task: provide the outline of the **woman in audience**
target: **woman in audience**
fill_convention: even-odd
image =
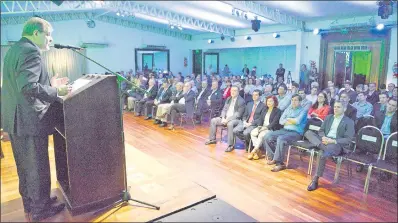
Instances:
[[[226,82],[226,87],[223,92],[223,100],[225,100],[229,97],[231,96],[231,81],[229,80],[227,81]],[[214,80],[217,81],[217,79]]]
[[[276,96],[271,95],[273,96],[268,96],[266,99],[266,107],[265,111],[263,115],[265,116],[264,118],[263,125],[256,128],[251,131],[251,138],[254,148],[248,156],[248,160],[254,159],[256,160],[260,158],[262,153],[260,149],[262,147],[263,141],[264,136],[271,131],[278,130],[282,127],[279,123],[280,118],[282,114],[281,110],[277,108],[278,104],[278,102]]]
[[[313,105],[309,110],[308,113],[308,119],[316,117],[322,119],[323,121],[328,114],[329,114],[329,110],[330,108],[328,104],[327,97],[326,93],[322,92],[321,91],[318,95],[317,101]]]

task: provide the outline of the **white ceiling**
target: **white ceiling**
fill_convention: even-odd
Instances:
[[[370,15],[377,16],[377,12],[378,6],[375,1],[255,1],[270,8],[279,10],[282,13],[293,16],[304,21],[310,21],[326,19],[336,19],[346,17],[350,17]],[[251,20],[254,16],[249,14],[248,19],[232,15],[232,11],[233,7],[228,2],[214,1],[137,1],[140,3],[152,6],[169,11],[220,25],[234,30],[251,28]],[[159,27],[168,28],[168,21],[142,14],[136,14],[135,19],[128,18],[140,23],[148,24]],[[182,32],[193,35],[203,33],[206,31],[196,29],[191,27],[185,27]],[[260,17],[261,22],[261,26],[277,24],[276,22]],[[115,12],[106,14],[110,16],[116,16]],[[1,11],[4,12],[4,8],[1,4]],[[393,9],[396,11],[396,4]]]

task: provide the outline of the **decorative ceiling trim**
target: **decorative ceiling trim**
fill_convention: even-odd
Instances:
[[[64,12],[66,13],[46,14],[41,14],[41,17],[45,19],[50,22],[66,21],[73,20],[87,20],[95,18],[94,20],[118,25],[123,26],[128,28],[132,28],[155,33],[163,35],[177,38],[185,40],[192,40],[192,35],[182,33],[178,31],[174,31],[169,29],[161,28],[150,25],[141,24],[139,23],[123,19],[119,16],[118,18],[105,15],[99,16],[95,16],[98,14],[91,12]],[[21,24],[25,23],[28,19],[32,17],[31,15],[23,15],[19,16],[15,16],[1,17],[1,22],[2,26],[9,25],[14,25]]]

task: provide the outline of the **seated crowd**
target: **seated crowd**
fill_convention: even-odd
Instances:
[[[205,144],[216,144],[216,132],[218,127],[224,128],[227,132],[227,140],[228,146],[225,152],[230,152],[234,150],[236,138],[243,140],[250,160],[257,160],[265,155],[267,165],[274,165],[272,171],[277,172],[286,169],[284,162],[286,149],[291,143],[305,138],[321,150],[320,157],[315,176],[308,188],[309,192],[318,188],[318,178],[322,176],[326,163],[326,158],[341,155],[344,149],[349,149],[357,131],[362,127],[363,123],[377,127],[382,133],[385,138],[397,131],[397,87],[391,82],[388,86],[388,91],[383,85],[376,91],[376,83],[370,83],[366,86],[359,84],[354,91],[350,81],[346,81],[343,88],[338,89],[331,80],[325,89],[321,91],[318,82],[312,82],[306,87],[293,82],[288,87],[285,83],[283,76],[276,76],[278,80],[274,83],[273,79],[266,76],[259,78],[254,74],[246,73],[242,76],[234,75],[221,77],[217,75],[188,75],[184,77],[179,72],[175,77],[171,74],[161,74],[157,77],[153,74],[142,74],[127,77],[134,85],[126,84],[123,93],[124,108],[134,112],[136,116],[145,116],[145,120],[154,119],[154,124],[174,130],[177,114],[182,114],[191,119],[194,124],[201,124],[203,115],[209,112],[211,119],[210,124],[209,137]],[[305,127],[310,119],[323,120],[319,132],[305,131]],[[372,118],[370,122],[363,122],[368,116]]]

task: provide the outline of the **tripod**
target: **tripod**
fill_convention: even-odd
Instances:
[[[113,203],[94,212],[93,215],[95,215],[109,208],[114,207],[118,207],[116,210],[111,213],[112,214],[114,213],[124,206],[130,204],[129,201],[133,201],[142,204],[146,205],[153,208],[154,209],[158,210],[161,208],[158,206],[134,199],[131,196],[129,191],[130,187],[127,186],[126,160],[125,154],[123,154],[124,156],[123,170],[124,172],[124,188],[126,189],[121,192],[121,199]],[[128,80],[124,77],[114,72],[95,61],[83,54],[77,50],[73,49],[70,49],[87,59],[98,65],[106,70],[110,72],[117,77],[117,81],[119,93],[119,100],[120,102],[122,97],[121,92],[122,92],[121,87],[121,82],[125,81],[135,86],[135,83],[132,82]],[[123,148],[124,146],[123,151],[125,151],[124,140],[123,116],[123,105],[124,104],[120,103],[121,124],[122,132]]]

